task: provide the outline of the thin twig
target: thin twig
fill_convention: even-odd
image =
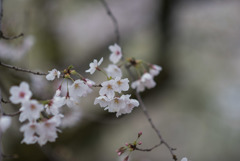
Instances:
[[[136,96],[145,115],[152,128],[156,133],[160,141],[160,142],[151,148],[145,149],[141,149],[137,147],[136,146],[136,150],[143,151],[150,151],[158,147],[163,144],[164,145],[165,145],[170,152],[172,156],[173,160],[177,161],[177,159],[176,155],[172,152],[177,149],[175,149],[170,147],[168,143],[165,141],[161,135],[159,130],[157,129],[150,116],[145,105],[139,92],[136,91]],[[108,15],[111,19],[114,25],[116,37],[117,37],[117,41],[119,44],[120,39],[120,35],[119,31],[118,22],[114,15],[111,11],[108,5],[105,0],[100,0],[103,4]],[[135,80],[134,76],[127,65],[125,67],[132,79]]]
[[[22,111],[18,111],[14,113],[5,113],[4,111],[3,115],[6,116],[11,116],[9,117],[18,116],[21,112]]]
[[[24,69],[14,66],[6,64],[5,64],[0,61],[0,66],[1,66],[14,70],[23,72],[30,73],[36,75],[48,75],[45,73],[32,71],[28,69]]]
[[[116,18],[112,12],[110,8],[106,2],[105,0],[100,0],[102,3],[105,9],[106,10],[108,15],[111,19],[113,23],[115,31],[114,31],[116,36],[116,40],[117,44],[120,44],[120,35],[118,22]]]
[[[1,102],[5,104],[12,103],[9,101],[5,100],[2,98],[1,97]]]

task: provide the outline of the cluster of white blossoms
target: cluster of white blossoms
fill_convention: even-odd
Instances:
[[[159,74],[162,69],[162,67],[157,65],[154,65],[150,64],[149,67],[149,72],[144,72],[144,74],[137,80],[133,82],[132,82],[131,86],[132,88],[137,90],[137,92],[141,92],[145,91],[145,88],[150,89],[155,87],[156,85],[156,83],[153,78]]]
[[[117,117],[123,114],[127,114],[132,112],[133,108],[139,106],[138,100],[130,98],[131,94],[126,94],[122,93],[129,90],[129,78],[122,78],[123,76],[121,68],[122,64],[129,63],[129,62],[123,60],[122,56],[121,47],[116,44],[109,46],[110,53],[109,60],[113,63],[108,65],[108,67],[103,70],[99,67],[103,61],[102,57],[99,62],[95,59],[89,64],[90,68],[85,72],[92,74],[96,71],[103,72],[107,79],[98,85],[93,81],[84,77],[75,71],[72,66],[70,66],[62,72],[61,72],[56,69],[51,70],[46,76],[46,80],[52,81],[56,78],[62,78],[63,80],[61,84],[56,91],[54,95],[50,100],[38,101],[34,99],[31,99],[32,93],[29,88],[29,86],[26,82],[22,82],[19,86],[14,86],[10,88],[10,101],[14,104],[21,104],[19,121],[24,123],[20,129],[20,131],[24,133],[23,143],[30,144],[38,143],[40,145],[55,141],[58,136],[56,132],[60,132],[60,127],[63,122],[63,126],[73,125],[74,121],[80,120],[76,117],[81,117],[81,113],[75,114],[73,119],[68,118],[74,115],[69,115],[64,120],[70,120],[70,122],[63,121],[64,119],[64,114],[62,108],[65,105],[69,107],[68,109],[74,111],[80,107],[80,99],[87,96],[88,94],[92,92],[92,87],[100,87],[99,96],[95,99],[94,104],[98,104],[109,112],[116,113]],[[153,79],[154,76],[158,75],[161,70],[161,67],[156,65],[149,65],[149,72],[145,72],[141,77],[141,78],[133,82],[131,86],[139,92],[144,91],[145,88],[153,88],[156,84]],[[133,62],[132,65],[135,66],[136,62]],[[77,75],[80,79],[75,79]],[[120,66],[118,63],[122,61]],[[63,82],[67,80],[67,83]],[[68,89],[65,91],[62,89]]]
[[[95,99],[94,104],[98,104],[102,107],[109,112],[116,112],[117,117],[123,114],[131,113],[132,109],[135,107],[139,106],[139,102],[135,99],[130,99],[130,95],[126,95],[122,94],[123,90],[125,92],[129,90],[129,82],[128,78],[126,78],[122,79],[122,72],[121,70],[116,64],[121,60],[122,56],[121,47],[116,44],[113,45],[108,47],[111,52],[109,59],[113,64],[109,64],[107,68],[105,68],[106,73],[108,78],[108,80],[101,83],[101,89],[99,90],[99,94],[100,96]],[[97,66],[93,67],[101,71],[98,66],[102,63],[98,64],[96,62]],[[86,71],[86,73],[90,71],[92,67],[90,63],[90,69]]]

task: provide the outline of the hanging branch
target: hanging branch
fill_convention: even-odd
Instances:
[[[48,75],[45,73],[32,71],[28,69],[24,69],[14,66],[6,64],[5,64],[0,61],[0,66],[4,66],[3,67],[18,71],[24,72],[36,75]]]
[[[22,33],[20,33],[20,34],[16,36],[10,37],[5,36],[2,31],[2,25],[3,11],[3,0],[0,0],[0,38],[4,39],[5,40],[11,40],[16,39],[25,35]]]
[[[102,3],[108,15],[111,19],[111,20],[113,23],[115,31],[116,39],[117,44],[120,44],[120,35],[118,22],[116,18],[113,14],[110,8],[106,2],[105,0],[100,0]]]
[[[170,147],[170,146],[163,138],[160,132],[156,127],[152,120],[152,119],[149,114],[145,105],[139,92],[136,91],[136,96],[140,104],[142,110],[144,114],[151,126],[153,130],[154,130],[158,137],[160,141],[159,143],[150,148],[144,149],[143,149],[136,147],[136,150],[143,151],[151,151],[156,148],[162,145],[162,144],[165,145],[171,154],[174,161],[177,161],[177,157],[174,153],[173,151],[177,149]],[[114,15],[111,11],[108,5],[105,0],[100,0],[103,4],[104,7],[107,12],[108,16],[110,17],[113,23],[115,28],[116,40],[118,43],[120,39],[120,37],[118,23],[118,22]],[[134,80],[135,80],[134,76],[130,70],[129,67],[131,66],[125,66],[125,67],[129,74],[132,78]]]

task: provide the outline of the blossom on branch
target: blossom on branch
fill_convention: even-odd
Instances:
[[[90,72],[88,73],[92,74],[97,70],[101,70],[97,67],[99,67],[103,61],[103,56],[99,61],[99,63],[96,59],[92,60],[94,61],[89,64],[90,68],[84,72]]]
[[[121,47],[115,43],[114,45],[109,46],[109,50],[111,51],[110,58],[109,56],[110,61],[114,63],[114,64],[118,63],[121,58],[122,58],[122,54]]]
[[[11,124],[11,117],[7,116],[1,116],[0,119],[0,132],[4,132],[8,129]]]
[[[56,78],[54,77],[60,78],[61,73],[59,73],[61,72],[55,69],[52,70],[47,72],[50,72],[48,73],[50,74],[46,75],[46,79],[50,81],[52,81]]]
[[[118,77],[122,77],[122,71],[121,70],[117,65],[113,64],[109,64],[107,68],[104,68],[109,78],[110,77],[114,78]]]
[[[10,88],[10,94],[11,94],[10,98],[9,98],[11,102],[15,104],[22,103],[25,101],[29,100],[32,95],[32,93],[29,89],[29,87],[28,83],[24,82],[22,82],[18,88],[18,86],[14,86]]]

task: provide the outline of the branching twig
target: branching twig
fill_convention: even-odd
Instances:
[[[16,39],[23,36],[25,35],[22,33],[16,36],[10,37],[5,36],[2,31],[2,25],[3,11],[3,0],[0,0],[0,38],[4,39],[5,40],[11,40]]]
[[[10,116],[11,117],[19,115],[21,112],[22,111],[18,111],[14,113],[5,113],[4,111],[3,115],[6,116]]]
[[[0,66],[1,66],[11,69],[18,71],[29,73],[36,75],[48,75],[45,73],[32,71],[28,69],[24,69],[14,66],[6,64],[5,64],[0,61]]]
[[[109,7],[105,0],[100,0],[102,3],[104,7],[107,12],[108,15],[111,19],[113,23],[115,31],[116,39],[116,41],[119,45],[120,43],[120,35],[118,22],[116,18]]]
[[[158,147],[163,144],[164,145],[165,145],[170,152],[172,156],[173,160],[177,161],[177,158],[173,151],[177,149],[175,149],[170,147],[170,145],[165,141],[160,133],[160,132],[156,127],[151,118],[143,101],[139,92],[136,91],[136,96],[145,115],[152,128],[156,133],[160,141],[160,142],[151,148],[143,149],[139,149],[141,148],[136,147],[136,150],[143,151],[150,151]],[[117,38],[117,42],[119,42],[120,38],[119,29],[117,20],[111,11],[108,5],[105,0],[100,0],[103,4],[108,15],[111,19],[114,25],[115,29],[115,33]],[[134,76],[130,70],[129,67],[125,66],[125,67],[129,74],[132,78],[135,81]]]

